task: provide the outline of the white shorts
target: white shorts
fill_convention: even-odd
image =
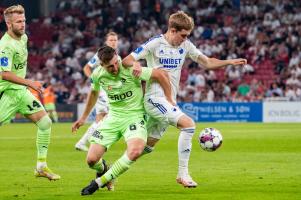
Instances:
[[[108,103],[106,97],[102,95],[99,95],[99,96],[96,103],[95,107],[96,111],[96,115],[100,114],[101,113],[108,113],[109,109],[108,108]]]
[[[178,121],[184,114],[179,107],[175,106],[174,106],[167,101],[166,98],[162,97],[153,97],[155,98],[149,97],[145,97],[144,103],[145,109],[150,118],[147,124],[147,128],[148,134],[151,137],[158,139],[160,139],[169,125],[177,126]]]

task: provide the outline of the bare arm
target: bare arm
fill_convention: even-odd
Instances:
[[[227,65],[243,65],[247,64],[247,60],[242,58],[234,59],[225,60],[221,60],[214,58],[210,58],[206,56],[202,55],[199,55],[197,61],[198,63],[203,66],[207,69],[211,70],[218,69]]]
[[[173,100],[172,95],[172,91],[169,76],[167,72],[163,70],[159,69],[153,69],[151,76],[152,79],[159,83],[163,90],[167,100],[168,101],[173,105],[177,105],[176,104]]]
[[[136,61],[132,55],[129,55],[122,60],[122,65],[127,68],[132,67],[134,63],[135,61],[136,63]]]
[[[92,73],[92,71],[89,64],[86,64],[83,69],[84,73],[86,77],[90,77]]]
[[[90,113],[96,102],[100,92],[92,90],[91,91],[88,95],[88,97],[84,111],[82,115],[72,126],[72,132],[74,132],[82,126],[85,122]]]
[[[0,78],[2,78],[4,80],[17,84],[27,86],[35,90],[41,94],[42,92],[42,86],[38,86],[33,83],[35,82],[28,79],[25,79],[17,76],[13,73],[9,71],[2,71],[4,72],[0,72]]]

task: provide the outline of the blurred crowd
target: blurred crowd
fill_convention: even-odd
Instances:
[[[28,33],[29,37],[29,51],[28,78],[45,82],[52,85],[56,94],[58,103],[76,103],[83,102],[90,90],[89,81],[83,74],[83,67],[94,54],[99,46],[103,45],[104,35],[109,31],[116,31],[119,35],[119,54],[123,57],[127,55],[139,45],[151,37],[165,32],[167,28],[167,20],[169,15],[178,10],[183,10],[193,17],[195,22],[195,27],[189,39],[207,56],[220,59],[243,58],[248,59],[248,64],[240,67],[233,67],[229,66],[224,69],[209,71],[188,59],[183,66],[178,101],[193,102],[234,101],[238,102],[270,100],[287,100],[292,101],[301,100],[301,0],[269,0],[265,1],[253,0],[156,0],[63,0],[58,3],[56,12],[46,17],[33,20],[29,23]]]

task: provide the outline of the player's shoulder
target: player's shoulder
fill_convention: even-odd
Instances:
[[[98,54],[96,53],[89,59],[88,63],[89,65],[93,65],[97,63],[99,61]]]
[[[182,46],[187,47],[195,46],[192,42],[191,40],[187,39],[182,43]]]
[[[92,76],[96,78],[101,78],[104,74],[106,71],[103,67],[99,66],[95,68],[92,73]]]
[[[138,54],[144,50],[145,49],[149,49],[159,46],[160,43],[162,42],[163,36],[162,34],[158,35],[157,35],[153,37],[152,37],[142,44],[133,51],[133,53]]]
[[[152,43],[161,42],[161,41],[163,37],[163,35],[162,34],[158,35],[157,35],[150,38],[145,42],[141,45],[146,45],[150,43]]]
[[[0,43],[0,51],[1,51],[0,53],[3,54],[12,54],[14,51],[14,46],[11,40],[9,39],[11,38],[5,37],[4,37],[5,35],[1,38]]]
[[[21,39],[22,41],[27,42],[28,41],[28,37],[27,34],[23,34],[21,37]]]
[[[12,46],[10,45],[11,41],[11,37],[8,37],[10,36],[6,33],[1,37],[0,44],[0,48],[2,49]]]

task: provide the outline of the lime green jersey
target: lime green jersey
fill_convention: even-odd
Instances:
[[[5,71],[9,71],[22,78],[25,78],[26,74],[27,66],[27,56],[28,58],[27,44],[28,38],[26,34],[23,34],[20,40],[17,40],[13,38],[7,33],[5,33],[1,39],[0,42],[0,72]],[[25,86],[17,84],[4,80],[0,79],[0,91],[3,91],[9,89],[13,89],[17,90],[26,88],[25,87]]]
[[[109,104],[109,114],[114,116],[123,117],[137,116],[138,115],[145,112],[143,104],[143,94],[141,86],[141,80],[149,80],[152,72],[152,68],[142,68],[142,73],[139,78],[135,78],[132,74],[132,69],[123,67],[120,60],[118,61],[119,65],[119,71],[117,75],[113,75],[108,72],[103,67],[99,67],[94,70],[91,76],[92,90],[99,91],[101,87],[107,93]]]

